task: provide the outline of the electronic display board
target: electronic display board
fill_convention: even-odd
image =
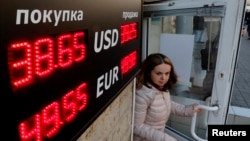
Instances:
[[[2,0],[0,7],[0,17],[1,21],[0,34],[0,85],[2,120],[1,126],[3,133],[2,138],[14,141],[51,141],[76,140],[136,75],[140,67],[141,49],[141,24],[142,0],[125,0],[121,1],[113,0],[98,0],[94,1],[82,0],[63,0],[59,1],[55,0],[45,0],[41,1],[25,0],[20,1],[6,0]]]

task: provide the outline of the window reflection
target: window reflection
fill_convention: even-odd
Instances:
[[[148,53],[149,54],[160,51],[160,47],[159,40],[162,34],[181,35],[193,35],[194,39],[192,55],[191,62],[191,70],[187,70],[187,67],[178,68],[186,71],[191,73],[189,78],[190,84],[181,83],[177,83],[175,87],[171,90],[171,94],[178,96],[191,98],[195,99],[204,100],[210,96],[211,96],[213,83],[214,79],[214,72],[216,65],[216,61],[218,49],[221,21],[221,17],[217,17],[191,16],[164,16],[162,17],[154,17],[154,19],[150,18],[151,22],[150,28],[149,30]],[[178,57],[184,57],[176,53],[175,55]],[[185,50],[185,46],[182,46],[183,50]],[[181,50],[176,51],[181,53]]]

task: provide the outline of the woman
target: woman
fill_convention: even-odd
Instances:
[[[248,40],[250,40],[250,11],[247,11],[245,15],[245,22],[247,26],[247,28]]]
[[[192,116],[194,113],[196,108],[194,107],[199,104],[194,104],[187,106],[179,104],[171,100],[169,91],[172,87],[177,81],[177,76],[174,69],[173,65],[170,59],[166,56],[162,54],[157,53],[149,55],[143,63],[142,68],[137,77],[137,86],[135,104],[134,130],[134,141],[175,141],[176,139],[168,134],[164,133],[165,126],[168,119],[169,119],[170,113],[175,115],[184,116]]]

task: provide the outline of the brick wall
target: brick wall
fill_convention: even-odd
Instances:
[[[77,140],[78,141],[131,141],[132,124],[133,94],[133,80],[117,97],[103,112],[93,123]]]

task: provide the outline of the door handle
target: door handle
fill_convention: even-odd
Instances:
[[[198,141],[207,141],[207,139],[200,138],[195,132],[196,120],[197,116],[197,112],[195,112],[192,118],[191,127],[191,133],[194,138]],[[197,109],[202,109],[210,111],[216,111],[220,108],[218,106],[214,106],[210,107],[212,106],[198,105],[195,110],[197,111]]]

